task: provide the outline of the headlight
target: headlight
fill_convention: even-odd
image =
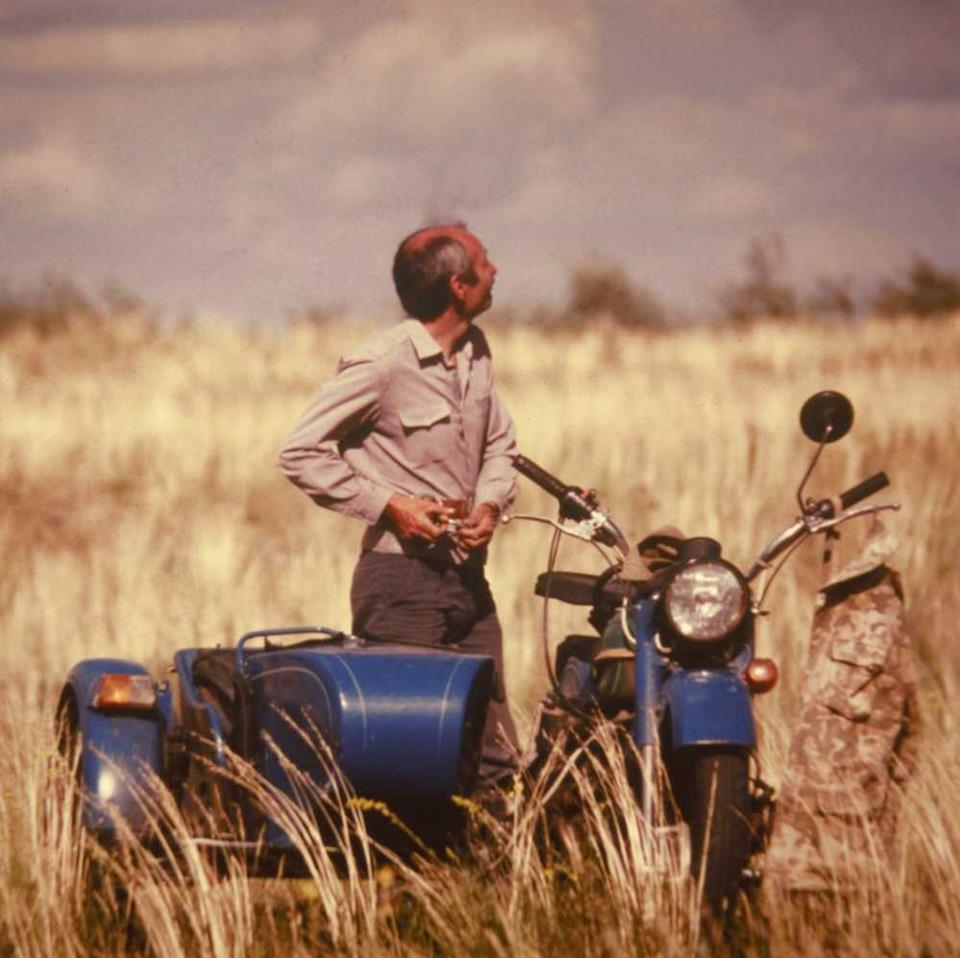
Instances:
[[[712,641],[725,637],[741,623],[747,609],[747,590],[741,578],[731,566],[717,562],[702,562],[686,567],[673,578],[665,592],[664,606],[671,626],[686,640]]]

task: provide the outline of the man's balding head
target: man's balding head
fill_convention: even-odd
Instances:
[[[478,243],[461,223],[425,227],[407,236],[399,245],[393,261],[393,276],[395,287],[404,309],[411,317],[424,321],[431,320],[442,314],[451,304],[451,279],[458,277],[473,282],[472,247]]]

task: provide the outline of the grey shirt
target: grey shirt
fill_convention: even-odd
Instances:
[[[490,352],[482,331],[472,325],[448,365],[438,344],[418,320],[407,320],[383,332],[340,360],[335,377],[327,382],[303,415],[279,455],[278,466],[291,481],[321,505],[369,524],[361,542],[364,550],[425,555],[442,560],[483,562],[483,550],[465,557],[446,536],[429,549],[418,541],[400,542],[382,516],[392,493],[431,498],[473,499],[473,503],[490,502],[502,510],[513,500],[517,486],[512,461],[517,452],[513,422],[495,392]]]

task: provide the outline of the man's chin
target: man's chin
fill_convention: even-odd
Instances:
[[[467,321],[471,323],[481,315],[489,310],[493,304],[492,296],[488,296],[486,300],[474,311],[466,317]]]

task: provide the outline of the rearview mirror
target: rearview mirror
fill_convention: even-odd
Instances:
[[[815,443],[832,443],[844,437],[850,430],[854,417],[853,407],[847,397],[838,392],[827,390],[815,394],[806,400],[800,412],[800,424],[805,435]]]

